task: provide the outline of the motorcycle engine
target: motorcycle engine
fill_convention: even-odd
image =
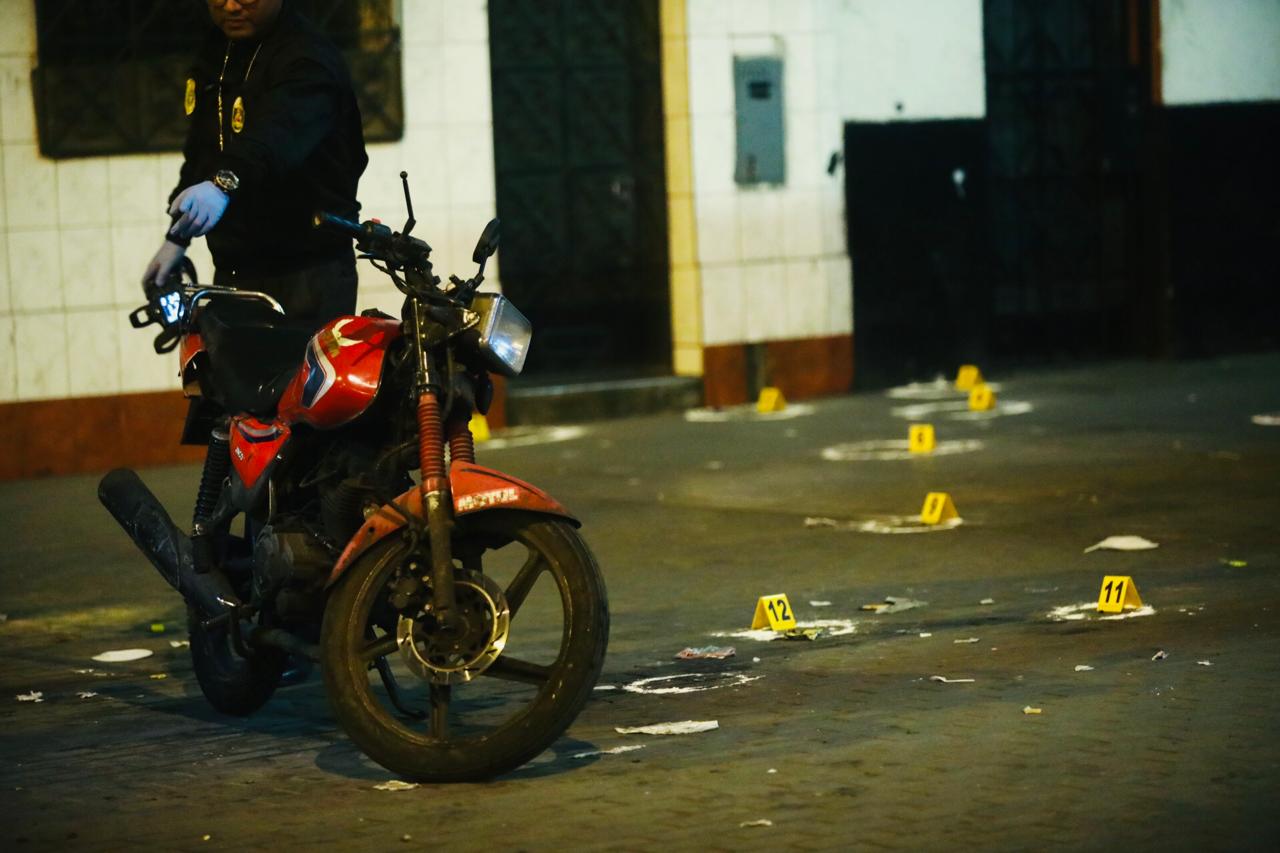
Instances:
[[[313,533],[301,526],[293,527],[286,524],[265,525],[254,542],[254,601],[274,601],[275,611],[285,624],[295,624],[318,620],[324,605],[323,585],[334,563],[334,556]]]

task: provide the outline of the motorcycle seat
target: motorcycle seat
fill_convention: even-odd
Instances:
[[[245,299],[216,297],[200,309],[194,324],[202,339],[210,368],[202,379],[204,393],[231,413],[247,412],[261,418],[274,415],[279,398],[302,364],[306,347],[315,330],[292,322],[263,303]]]

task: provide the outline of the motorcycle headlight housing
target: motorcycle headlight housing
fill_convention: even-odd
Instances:
[[[490,370],[504,376],[511,377],[517,376],[523,368],[532,334],[531,323],[511,302],[501,295],[489,293],[477,293],[470,308],[479,315],[479,321],[472,331],[477,337],[476,346]]]

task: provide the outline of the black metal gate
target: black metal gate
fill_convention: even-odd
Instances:
[[[1153,349],[1152,316],[1161,309],[1152,297],[1151,230],[1144,221],[1144,149],[1150,80],[1148,3],[1114,0],[984,0],[987,119],[850,125],[846,129],[849,242],[854,267],[855,375],[858,387],[873,387],[954,370],[957,363],[974,361],[990,366],[1142,354]]]
[[[668,372],[670,360],[666,200],[657,0],[489,0],[489,15],[498,214],[502,221],[501,276],[505,290],[533,323],[536,332],[525,374],[579,378]]]

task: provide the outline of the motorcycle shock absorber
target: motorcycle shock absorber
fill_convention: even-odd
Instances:
[[[231,466],[229,439],[226,423],[214,427],[211,432],[193,515],[192,536],[194,567],[197,573],[207,573],[216,562],[210,520],[221,496]]]
[[[447,622],[453,617],[455,598],[450,533],[452,523],[451,500],[444,455],[445,448],[439,400],[431,388],[423,388],[419,394],[417,414],[423,502],[426,517],[431,557],[432,599],[437,618]]]
[[[448,422],[447,429],[450,463],[458,462],[475,463],[474,439],[469,427],[469,419],[454,417]]]

